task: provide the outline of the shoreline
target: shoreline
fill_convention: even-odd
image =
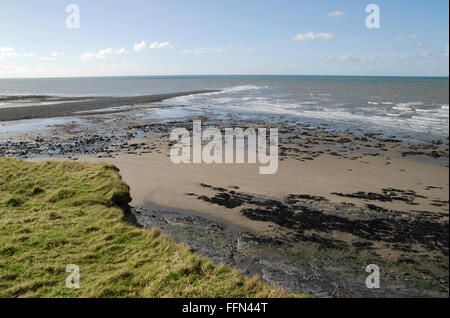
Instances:
[[[51,98],[53,102],[66,101],[63,103],[44,105],[40,105],[17,107],[10,107],[0,108],[0,122],[5,122],[28,119],[39,119],[59,117],[67,117],[81,115],[90,111],[128,105],[135,105],[149,103],[154,103],[175,97],[206,93],[217,92],[217,90],[195,90],[197,91],[179,92],[175,93],[159,94],[143,96],[123,97],[80,97],[72,98],[45,96],[31,96],[32,99],[45,100]],[[5,97],[0,101],[5,102],[9,100],[17,101],[22,98],[13,96],[11,97]],[[22,96],[25,101],[27,96]],[[107,111],[108,114],[113,111]]]

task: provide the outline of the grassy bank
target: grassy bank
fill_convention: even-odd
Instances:
[[[225,266],[212,264],[203,258],[190,252],[188,247],[177,244],[156,229],[151,231],[139,229],[125,221],[123,210],[119,207],[129,202],[129,188],[121,179],[116,169],[106,165],[92,165],[70,162],[54,162],[30,163],[0,157],[0,297],[283,297],[284,293],[263,283],[256,278],[247,278]],[[64,285],[67,277],[66,268],[70,263],[80,267],[80,289],[69,289]]]

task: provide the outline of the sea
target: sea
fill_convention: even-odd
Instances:
[[[449,77],[371,77],[349,76],[229,76],[150,76],[128,77],[55,78],[35,79],[0,79],[0,96],[21,95],[44,95],[77,97],[82,96],[134,96],[197,90],[221,90],[217,92],[179,97],[164,101],[163,104],[173,106],[167,109],[153,110],[162,119],[171,119],[192,114],[198,115],[204,113],[210,116],[227,116],[234,115],[240,118],[258,118],[270,121],[286,121],[313,124],[324,124],[334,129],[349,130],[368,133],[376,133],[406,139],[421,140],[448,139],[449,121]],[[0,103],[0,107],[6,107],[5,103]]]

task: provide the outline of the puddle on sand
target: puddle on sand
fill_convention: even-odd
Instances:
[[[83,120],[78,118],[50,118],[46,119],[35,119],[25,120],[6,122],[0,122],[0,136],[3,135],[15,134],[20,135],[27,135],[40,133],[44,132],[48,132],[49,130],[53,129],[55,125],[62,125],[75,124],[79,125],[83,123]]]
[[[132,116],[134,119],[143,120],[158,120],[162,122],[175,119],[183,118],[191,116],[196,114],[191,110],[187,109],[183,107],[168,107],[166,108],[156,108],[148,109],[144,112],[139,113]]]
[[[81,111],[74,113],[77,114],[91,114],[95,115],[96,113],[109,112],[117,112],[126,111],[132,109],[133,105],[126,105],[122,106],[118,106],[105,108],[91,110],[85,111]]]

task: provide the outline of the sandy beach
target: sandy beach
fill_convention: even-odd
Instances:
[[[370,134],[359,134],[346,131],[334,131],[328,127],[304,125],[293,121],[279,124],[279,169],[275,175],[260,175],[256,164],[175,164],[169,159],[170,145],[169,134],[174,127],[192,129],[192,117],[162,122],[155,120],[138,120],[134,115],[149,107],[166,107],[149,103],[145,96],[146,103],[112,114],[77,115],[84,123],[70,122],[50,126],[47,132],[38,136],[24,133],[6,134],[0,141],[0,154],[29,160],[66,159],[90,162],[107,162],[117,166],[124,180],[131,188],[133,210],[137,225],[150,228],[157,226],[174,238],[216,262],[230,265],[249,275],[258,274],[266,281],[291,291],[330,297],[366,297],[443,296],[448,295],[448,142],[414,142]],[[236,118],[216,119],[202,115],[198,117],[205,127],[273,127],[273,123]],[[364,288],[365,268],[369,264],[379,264],[383,274],[383,288],[375,291]],[[17,114],[8,118],[20,118],[22,109]],[[16,108],[12,108],[4,113],[13,114]]]

